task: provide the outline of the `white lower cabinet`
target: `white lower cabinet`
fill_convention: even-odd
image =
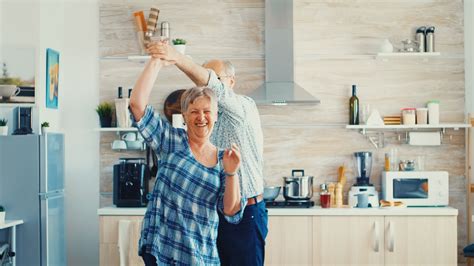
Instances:
[[[457,265],[457,228],[456,217],[446,216],[416,216],[412,217],[402,216],[385,216],[385,265]]]
[[[135,265],[144,265],[142,258],[138,254],[138,242],[140,237],[141,227],[143,216],[100,216],[100,266]]]
[[[265,257],[265,265],[312,265],[312,241],[313,232],[312,221],[312,216],[269,216],[269,225],[268,223],[269,233],[266,238]]]
[[[384,220],[383,216],[314,216],[313,221],[313,265],[364,265],[366,264],[379,265],[384,265],[384,251],[383,242],[384,236],[383,232]]]
[[[457,231],[456,216],[269,216],[269,234],[267,238],[266,247],[265,265],[457,265]]]

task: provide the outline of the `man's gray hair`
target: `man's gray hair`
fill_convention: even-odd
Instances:
[[[224,72],[226,76],[233,77],[235,76],[235,68],[232,63],[228,60],[220,60],[223,64],[224,68]],[[202,64],[203,66],[208,64],[210,61],[214,61],[212,60],[207,60]]]
[[[227,76],[229,76],[234,77],[235,75],[235,69],[232,63],[228,60],[223,60],[224,68],[224,70]]]
[[[184,114],[187,110],[190,104],[192,104],[197,98],[202,97],[207,97],[210,101],[212,106],[217,113],[217,98],[215,94],[210,88],[206,87],[194,87],[186,90],[183,94],[181,98],[181,112]]]

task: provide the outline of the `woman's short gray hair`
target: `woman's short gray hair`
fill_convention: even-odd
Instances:
[[[212,106],[217,113],[217,99],[215,94],[210,88],[206,87],[193,87],[193,88],[186,90],[183,94],[181,98],[181,112],[184,114],[187,110],[190,104],[192,104],[197,98],[202,97],[207,97],[210,101]]]

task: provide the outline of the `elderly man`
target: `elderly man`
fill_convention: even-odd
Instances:
[[[247,199],[242,220],[239,224],[232,224],[228,222],[220,215],[217,243],[221,265],[263,265],[265,240],[267,233],[268,215],[263,200],[263,137],[258,110],[254,101],[247,96],[236,94],[233,90],[235,83],[235,69],[229,61],[215,60],[208,61],[202,66],[195,63],[188,57],[179,53],[170,46],[163,43],[159,43],[149,48],[150,54],[155,57],[174,62],[178,68],[182,71],[198,86],[206,86],[212,89],[217,96],[219,109],[218,119],[211,137],[211,142],[217,146],[223,148],[230,147],[231,143],[235,143],[240,147],[242,162],[239,172],[242,197]]]

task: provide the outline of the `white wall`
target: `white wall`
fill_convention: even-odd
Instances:
[[[97,210],[99,206],[99,133],[92,131],[97,125],[97,116],[94,110],[99,101],[98,78],[98,61],[99,29],[98,0],[68,0],[64,5],[64,43],[61,55],[63,96],[61,106],[61,124],[66,136],[66,182],[67,192],[66,207],[67,215],[66,219],[68,238],[68,265],[99,265],[99,238]]]
[[[34,131],[39,132],[39,122],[49,121],[53,130],[65,132],[66,137],[65,158],[66,220],[68,265],[99,265],[98,219],[97,212],[99,202],[99,134],[93,130],[97,125],[97,118],[94,110],[98,102],[98,29],[99,25],[98,0],[0,0],[0,46],[31,47],[35,50],[36,94],[36,103],[34,123]],[[45,104],[46,48],[52,48],[60,53],[59,92],[58,109],[46,109]],[[12,107],[0,107],[0,116],[12,117]]]

